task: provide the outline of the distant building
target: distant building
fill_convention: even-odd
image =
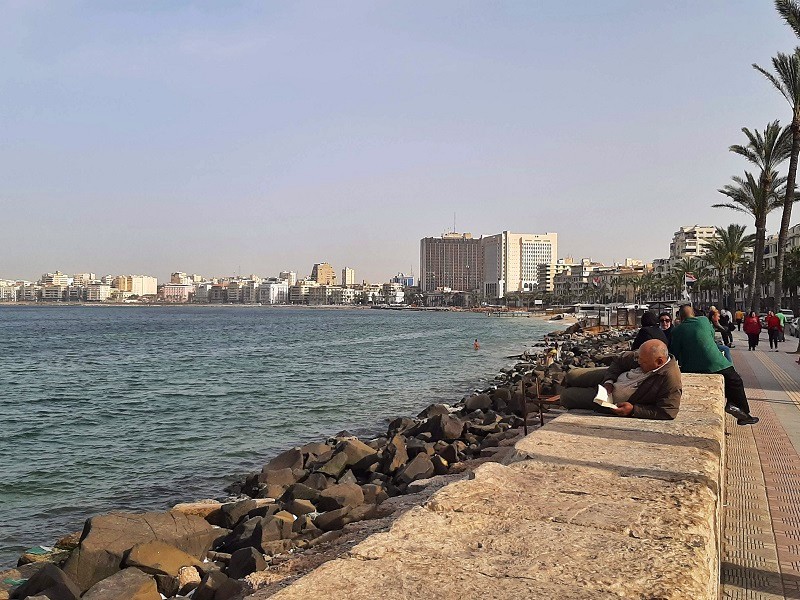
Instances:
[[[297,282],[297,273],[293,271],[281,271],[279,275],[280,279],[286,280],[289,287],[294,286]]]
[[[282,280],[268,280],[262,282],[259,288],[259,301],[263,304],[267,304],[271,305],[278,304],[284,304],[289,302],[289,286],[287,282]]]
[[[170,279],[170,283],[173,284],[184,285],[188,284],[192,282],[190,276],[183,272],[176,272],[171,274]]]
[[[86,286],[86,302],[100,302],[108,300],[111,294],[111,285],[106,283],[91,283]]]
[[[355,277],[355,270],[351,268],[345,267],[342,271],[341,285],[346,286],[350,286],[356,284]]]
[[[382,289],[382,298],[385,304],[403,304],[405,294],[403,284],[393,282],[383,284]]]
[[[67,286],[70,282],[70,278],[66,275],[57,270],[55,273],[47,273],[42,275],[40,281],[43,286]]]
[[[482,289],[486,298],[501,298],[510,292],[523,292],[537,289],[539,278],[539,265],[554,265],[557,261],[557,233],[533,234],[517,234],[507,231],[498,234],[484,237],[482,241],[483,247],[483,267],[484,279]]]
[[[308,304],[309,302],[310,290],[314,287],[318,287],[318,285],[315,281],[307,280],[301,280],[289,288],[289,302],[292,304]]]
[[[399,273],[389,281],[392,283],[396,283],[401,285],[405,288],[412,287],[414,286],[414,280],[413,276],[407,276],[403,273]]]
[[[194,286],[190,284],[179,284],[169,283],[163,285],[159,291],[159,297],[162,301],[178,303],[184,303],[189,301],[194,291]]]
[[[318,263],[313,266],[310,278],[314,281],[321,285],[336,285],[336,275],[332,266],[328,263]]]
[[[18,293],[18,301],[25,302],[35,302],[39,301],[42,287],[38,285],[27,282],[21,284]]]
[[[41,299],[48,302],[59,301],[64,301],[66,298],[66,294],[68,287],[67,285],[45,285],[42,289]]]
[[[17,302],[18,286],[4,281],[0,281],[0,302]]]
[[[432,237],[423,238],[420,243],[420,287],[422,291],[430,291],[446,287],[457,290],[468,290],[481,289],[483,282],[483,261],[481,240],[473,238],[470,233],[447,233],[438,238]]]
[[[96,275],[93,273],[77,273],[72,276],[73,284],[78,285],[84,286],[97,279]]]
[[[716,227],[711,226],[683,226],[673,235],[673,239],[670,245],[670,263],[673,268],[679,262],[684,259],[690,258],[701,259],[707,252],[707,246],[712,240],[717,239]]]
[[[330,304],[343,305],[353,304],[356,300],[357,292],[353,287],[341,287],[337,286],[331,288],[328,300]]]
[[[119,276],[114,279],[113,287],[122,292],[127,292],[134,296],[157,295],[157,278],[143,275],[125,275]]]

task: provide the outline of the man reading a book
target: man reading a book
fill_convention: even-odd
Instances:
[[[637,352],[626,352],[617,357],[608,368],[578,368],[568,371],[565,380],[566,388],[561,391],[561,404],[569,409],[590,409],[622,417],[665,420],[674,419],[678,413],[682,391],[681,374],[676,360],[668,352],[667,346],[661,340],[653,339],[644,343]],[[603,387],[608,394],[607,408],[602,407],[598,386]]]

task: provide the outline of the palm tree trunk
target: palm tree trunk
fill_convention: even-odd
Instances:
[[[783,290],[783,271],[786,241],[788,236],[795,186],[798,161],[798,154],[800,154],[800,120],[796,115],[792,123],[792,145],[787,178],[787,184],[780,229],[779,233],[774,291],[775,297],[775,310],[780,309]]]
[[[764,252],[766,233],[766,214],[756,222],[756,238],[754,248],[754,260],[753,293],[751,308],[757,315],[761,310],[762,288],[764,265]]]

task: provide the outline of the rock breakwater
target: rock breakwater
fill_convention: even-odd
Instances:
[[[230,487],[228,501],[204,501],[179,505],[167,513],[113,514],[89,518],[79,539],[73,536],[59,542],[54,550],[25,553],[17,570],[1,573],[0,599],[45,596],[53,600],[85,598],[180,598],[192,591],[194,600],[239,598],[259,587],[257,573],[280,563],[286,554],[312,550],[339,537],[348,524],[384,517],[386,501],[421,490],[434,478],[460,473],[476,460],[500,460],[512,440],[518,437],[526,400],[534,396],[537,389],[544,395],[557,394],[567,372],[572,368],[603,366],[628,347],[633,332],[598,328],[583,331],[578,324],[563,332],[547,335],[544,341],[517,357],[516,365],[502,369],[489,387],[468,395],[452,405],[431,404],[415,417],[400,417],[390,421],[385,432],[363,440],[344,431],[323,441],[313,442],[284,451],[255,472]]]

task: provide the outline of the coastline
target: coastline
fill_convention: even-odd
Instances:
[[[494,424],[492,432],[495,436],[488,445],[474,443],[484,438],[474,437],[476,432],[488,435],[486,431],[479,429],[472,433],[465,433],[465,435],[472,435],[474,439],[468,438],[465,440],[472,443],[462,448],[457,460],[452,469],[448,469],[446,473],[437,473],[436,476],[441,475],[447,477],[464,473],[470,469],[475,465],[474,461],[481,461],[490,460],[495,453],[499,452],[498,448],[502,448],[510,445],[504,440],[514,439],[518,438],[521,424],[518,416],[514,415],[513,407],[509,410],[507,403],[502,412],[498,412],[498,417]],[[495,394],[491,390],[507,389],[513,380],[516,373],[522,372],[531,371],[535,363],[523,363],[522,371],[519,363],[516,368],[501,367],[499,372],[495,379],[495,383],[484,389],[481,394],[466,395],[459,401],[453,403],[446,408],[448,414],[452,411],[459,411],[459,417],[467,417],[472,411],[465,410],[470,406],[466,404],[469,398],[474,398],[477,396],[487,396],[487,393]],[[250,488],[248,489],[248,480],[241,481],[237,489],[236,484],[227,490],[235,494],[222,500],[230,501],[259,496],[259,490],[253,487],[254,484],[253,475],[256,475],[256,482],[259,474],[251,474],[249,480]],[[415,489],[414,486],[406,485],[403,490],[396,486],[387,488],[392,492],[390,500],[396,504],[402,505],[404,501],[396,501],[395,498],[404,498],[410,493],[416,493],[421,491],[421,489]],[[350,437],[349,432],[340,432],[341,435],[330,438],[324,443],[328,444],[334,441],[334,447]],[[432,405],[417,416],[417,420],[421,418],[428,419],[435,415],[429,414],[433,406],[443,406],[441,405]],[[389,439],[384,436],[384,439],[378,443],[379,449],[385,449]],[[369,443],[374,445],[376,439],[380,440],[380,433],[377,437],[371,435],[372,439]],[[569,324],[562,320],[557,322],[553,322],[553,326]],[[495,408],[500,408],[494,405],[494,397],[492,397],[490,412]],[[545,334],[545,338],[552,337],[559,332],[554,332],[549,334]],[[294,572],[302,569],[300,564],[297,567],[289,570]],[[524,356],[522,354],[517,357],[507,357],[510,359],[516,358],[520,361]],[[484,409],[489,408],[484,405],[485,399],[481,397],[481,403]],[[543,342],[537,342],[536,345],[542,348],[544,347]],[[553,380],[551,379],[545,382],[552,387]],[[401,417],[400,421],[408,421],[409,417]],[[286,561],[279,559],[275,564],[280,564]],[[564,340],[570,340],[571,336],[567,335]],[[384,482],[390,486],[395,485],[390,482]],[[513,393],[507,399],[513,400]],[[390,503],[386,505],[387,510],[392,504]],[[507,415],[500,419],[501,414]],[[468,432],[466,427],[463,432]],[[241,492],[247,492],[244,496]],[[280,552],[275,556],[281,556]],[[541,379],[545,380],[548,378],[544,377]],[[399,421],[396,418],[393,422]],[[413,483],[413,479],[408,484]],[[347,523],[342,523],[343,527]],[[290,572],[287,577],[292,575]],[[428,415],[425,411],[429,411]],[[411,490],[407,489],[411,486]],[[474,425],[472,427],[478,427]]]

